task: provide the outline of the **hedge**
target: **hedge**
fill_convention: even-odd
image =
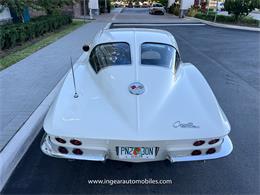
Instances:
[[[66,25],[72,22],[72,20],[70,16],[64,15],[53,15],[51,16],[42,16],[35,18],[34,18],[28,23],[9,24],[1,26],[0,39],[0,47],[2,50],[11,48],[17,46],[15,45],[20,45],[25,42],[28,41],[45,34],[45,33],[54,31],[64,25]]]
[[[231,24],[237,24],[251,26],[259,27],[259,21],[252,18],[248,16],[244,17],[241,17],[238,22],[236,20],[234,16],[217,15],[216,22]],[[214,21],[215,15],[213,12],[209,12],[208,15],[204,13],[199,12],[194,16],[197,18],[210,21]]]
[[[215,14],[211,13],[208,14],[208,15],[204,13],[199,12],[194,16],[197,18],[210,21],[214,21]]]

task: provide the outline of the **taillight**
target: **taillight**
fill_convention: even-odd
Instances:
[[[212,154],[216,152],[216,149],[215,148],[211,148],[207,150],[206,154]]]
[[[67,141],[59,137],[55,137],[55,140],[60,143],[65,144],[66,142]]]
[[[68,154],[68,150],[64,147],[60,147],[62,146],[58,147],[58,151],[63,154]]]
[[[193,151],[192,151],[191,155],[195,156],[196,155],[200,155],[201,153],[201,151],[199,150],[195,150]]]
[[[82,155],[83,153],[84,152],[80,149],[73,149],[73,151],[72,152],[77,155]]]
[[[69,141],[71,142],[70,143],[77,146],[81,145],[83,143],[79,140],[73,139]]]
[[[211,145],[216,143],[220,140],[218,139],[215,139],[211,140],[207,143]]]
[[[200,140],[196,141],[192,144],[195,146],[200,146],[204,144],[206,142],[203,140]]]

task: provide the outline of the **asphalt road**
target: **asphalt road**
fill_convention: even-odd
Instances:
[[[259,45],[260,33],[245,31],[224,29],[207,26],[170,26],[157,28],[168,30],[176,37],[181,53],[182,58],[184,62],[193,62],[207,79],[230,122],[232,127],[230,136],[234,145],[234,149],[231,155],[222,159],[194,162],[183,162],[171,164],[167,161],[135,164],[112,161],[108,161],[104,164],[96,162],[80,161],[70,161],[62,159],[57,159],[46,156],[41,152],[39,147],[42,131],[36,139],[16,169],[3,191],[4,194],[32,194],[36,193],[51,194],[73,194],[77,193],[86,194],[151,194],[155,193],[168,194],[196,194],[200,193],[221,194],[239,193],[254,194],[259,194],[259,150],[260,110],[259,106],[260,84],[260,72]],[[170,185],[88,185],[88,179],[146,179],[171,179],[174,183]]]
[[[123,9],[122,13],[127,14],[149,14],[149,8],[142,8],[134,9],[130,8],[126,8],[124,9]]]

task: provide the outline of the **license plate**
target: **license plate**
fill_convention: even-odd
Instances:
[[[118,147],[118,155],[120,159],[154,159],[156,155],[156,148],[154,147]]]

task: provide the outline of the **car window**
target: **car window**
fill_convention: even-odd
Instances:
[[[175,48],[174,47],[167,44],[157,43],[143,43],[141,46],[141,64],[144,65],[153,65],[171,68],[175,64],[177,52]]]
[[[101,69],[102,69],[109,66],[118,65],[127,65],[131,64],[131,60],[130,47],[128,43],[122,42],[117,42],[113,43],[108,43],[97,45],[92,51],[90,55],[89,61],[92,67],[97,74]]]
[[[153,7],[162,7],[162,5],[160,4],[154,4]]]

